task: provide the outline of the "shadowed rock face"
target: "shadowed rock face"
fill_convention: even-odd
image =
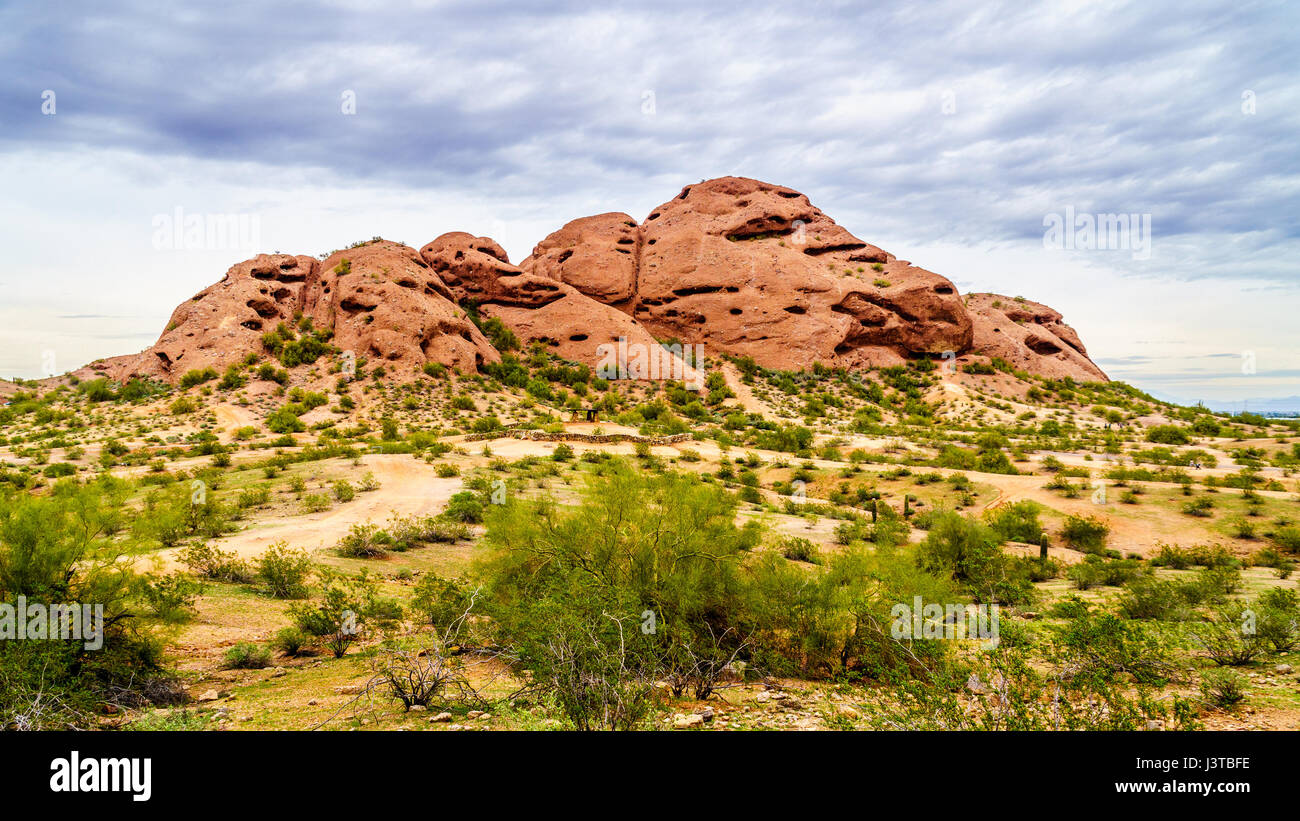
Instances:
[[[420,252],[431,268],[447,281],[459,300],[473,300],[483,316],[499,318],[526,345],[541,341],[560,357],[599,368],[612,347],[616,352],[622,338],[624,346],[637,345],[656,361],[646,369],[667,379],[670,374],[697,385],[703,377],[665,351],[648,331],[623,312],[595,300],[565,282],[522,270],[508,263],[504,251],[491,240],[462,233],[448,233],[428,244]]]
[[[656,346],[656,338],[701,345],[705,354],[749,355],[766,368],[802,369],[814,364],[860,368],[898,364],[918,355],[996,355],[1031,373],[1088,380],[1106,379],[1060,314],[1045,306],[981,293],[964,299],[948,279],[899,259],[849,233],[794,190],[746,178],[725,177],[686,187],[639,223],[624,212],[575,219],[547,237],[516,267],[496,241],[460,232],[444,234],[417,251],[384,240],[337,252],[322,262],[308,256],[262,255],[232,267],[221,281],[178,307],[157,345],[141,354],[96,363],[95,368],[119,379],[137,373],[173,380],[192,368],[224,368],[261,349],[261,335],[300,313],[334,334],[334,345],[362,357],[395,363],[394,375],[414,374],[425,361],[470,371],[501,356],[465,314],[471,301],[482,316],[499,318],[526,344],[540,340],[563,358],[598,367],[611,344]],[[664,373],[682,366],[656,351]]]

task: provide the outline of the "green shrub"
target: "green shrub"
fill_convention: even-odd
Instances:
[[[1146,436],[1148,442],[1170,445],[1183,445],[1191,441],[1186,429],[1173,425],[1157,425],[1149,429]]]
[[[209,367],[204,369],[196,369],[186,372],[181,378],[179,382],[179,386],[183,391],[201,384],[219,378],[217,373],[213,368]]]
[[[1245,678],[1232,669],[1215,669],[1208,670],[1203,674],[1200,689],[1204,700],[1210,705],[1223,709],[1232,709],[1245,700]]]
[[[329,496],[324,493],[306,494],[301,500],[301,509],[304,514],[309,514],[322,512],[330,509],[332,505]]]
[[[340,555],[353,558],[375,558],[386,554],[393,545],[393,540],[391,536],[374,524],[368,522],[363,524],[353,524],[349,531],[339,542],[336,547]]]
[[[1211,516],[1211,511],[1214,506],[1214,500],[1207,496],[1202,496],[1185,503],[1182,507],[1182,512],[1186,515],[1205,518]]]
[[[562,508],[547,500],[512,499],[508,504],[490,506],[484,543],[488,553],[474,568],[486,589],[485,603],[500,644],[510,647],[534,682],[546,690],[577,729],[639,727],[649,712],[655,680],[666,680],[673,693],[691,689],[697,697],[707,697],[744,638],[734,620],[741,592],[740,559],[757,542],[757,534],[735,525],[735,499],[721,489],[687,476],[642,474],[613,459],[607,474],[590,480],[580,505]]]
[[[1088,553],[1098,553],[1104,550],[1109,531],[1109,527],[1094,516],[1084,516],[1072,515],[1066,518],[1061,534],[1065,542],[1073,548]]]
[[[1160,543],[1156,555],[1151,558],[1151,565],[1162,566],[1179,570],[1186,569],[1194,563],[1190,552],[1175,545]]]
[[[314,564],[305,550],[289,548],[286,541],[282,540],[273,544],[256,560],[257,576],[273,597],[285,599],[303,599],[308,597],[309,591],[307,582],[314,569]]]
[[[956,513],[946,512],[936,517],[926,537],[917,547],[917,562],[930,573],[949,574],[967,588],[978,601],[1011,604],[1027,602],[1033,597],[1032,587],[1021,564],[1014,561],[1001,550],[999,534],[976,520]]]
[[[784,537],[779,544],[779,548],[786,559],[813,564],[818,563],[818,552],[816,546],[809,539],[798,537]]]
[[[350,483],[344,480],[337,480],[333,486],[333,491],[336,499],[340,502],[346,503],[351,501],[355,498],[356,492]]]
[[[178,560],[199,576],[226,583],[248,583],[254,580],[254,574],[248,564],[231,551],[225,551],[203,542],[194,542],[181,550],[177,555]]]
[[[92,603],[103,608],[102,633],[88,641],[72,638],[37,641],[0,641],[0,727],[19,729],[63,729],[92,726],[94,714],[104,702],[122,706],[150,701],[150,683],[164,676],[161,639],[152,626],[132,617],[139,585],[130,564],[121,562],[121,545],[112,536],[122,528],[122,511],[126,506],[130,486],[107,476],[87,486],[63,479],[38,496],[0,492],[0,601],[13,606],[20,595],[30,603]]]
[[[298,418],[303,411],[300,406],[290,404],[278,409],[266,418],[265,424],[269,431],[280,434],[289,434],[306,430],[306,425]]]
[[[274,648],[283,654],[290,657],[298,656],[306,645],[310,643],[312,637],[297,626],[286,626],[278,631],[272,643]]]
[[[443,578],[433,573],[426,573],[416,585],[411,604],[412,609],[434,628],[444,633],[453,631],[461,619],[470,609],[475,590],[471,591],[458,581]]]
[[[243,489],[237,498],[236,504],[238,508],[243,509],[262,507],[269,503],[271,493],[269,488],[265,486],[259,486]]]
[[[1024,500],[990,510],[985,516],[988,526],[1004,541],[1012,541],[1030,544],[1040,544],[1045,535],[1039,519],[1040,505],[1031,500]]]
[[[484,516],[484,505],[473,491],[463,491],[455,494],[450,498],[446,509],[442,514],[446,518],[468,524],[482,523]]]
[[[1289,652],[1300,646],[1300,594],[1296,590],[1283,588],[1271,588],[1259,596],[1255,606],[1257,613],[1257,631],[1263,640],[1268,642],[1275,652]]]
[[[1271,537],[1273,541],[1280,549],[1293,553],[1300,553],[1300,527],[1293,525],[1287,525],[1278,528]]]
[[[270,664],[271,650],[263,646],[250,643],[238,643],[227,650],[224,656],[224,667],[231,669],[260,669],[266,667]]]
[[[1099,684],[1131,680],[1141,685],[1162,686],[1181,675],[1180,664],[1172,647],[1149,628],[1138,622],[1132,622],[1109,613],[1095,613],[1083,605],[1073,613],[1064,625],[1053,629],[1054,639],[1049,656],[1075,675],[1092,677]]]
[[[1266,639],[1258,632],[1257,615],[1242,602],[1231,602],[1217,608],[1207,621],[1198,624],[1192,631],[1193,642],[1200,646],[1215,664],[1221,666],[1239,666],[1247,664],[1266,649]]]
[[[194,605],[203,588],[199,582],[182,573],[174,573],[169,575],[144,577],[141,587],[141,595],[155,615],[165,622],[176,623],[189,620],[194,614]]]
[[[350,646],[362,637],[372,620],[379,621],[387,615],[379,611],[380,604],[376,582],[366,574],[354,577],[342,575],[323,568],[320,572],[322,593],[321,601],[312,603],[301,602],[291,605],[290,614],[296,627],[308,634],[319,638],[336,658],[341,658]]]

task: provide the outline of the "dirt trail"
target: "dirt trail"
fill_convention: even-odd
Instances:
[[[736,396],[737,400],[745,411],[762,414],[765,418],[780,418],[783,416],[778,413],[769,405],[755,396],[750,386],[743,383],[739,370],[729,362],[724,362],[721,368],[727,386]]]
[[[214,407],[218,427],[228,434],[239,428],[247,426],[255,426],[257,421],[255,414],[247,408],[228,404],[221,404]]]
[[[381,485],[378,490],[359,494],[352,502],[341,504],[326,512],[251,523],[247,528],[215,542],[219,549],[236,552],[240,557],[251,558],[262,553],[271,543],[284,539],[292,546],[312,551],[332,547],[356,524],[371,522],[381,526],[394,514],[402,516],[431,515],[441,511],[451,496],[464,487],[461,478],[439,478],[433,468],[406,455],[370,455],[362,458],[364,468],[372,472]],[[160,553],[166,565],[174,565],[177,548]]]

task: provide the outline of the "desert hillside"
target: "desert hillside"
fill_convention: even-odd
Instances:
[[[186,371],[227,368],[276,345],[276,329],[310,323],[303,340],[280,340],[307,357],[326,346],[387,364],[396,378],[412,379],[428,364],[472,372],[499,360],[504,337],[482,331],[499,327],[526,345],[539,342],[564,359],[598,368],[608,345],[628,344],[656,351],[652,373],[680,372],[687,364],[661,352],[654,340],[673,340],[716,356],[747,356],[766,369],[805,370],[818,366],[856,370],[902,365],[923,357],[962,366],[999,359],[1031,375],[1092,381],[1107,379],[1059,313],[1038,303],[987,294],[960,296],[952,282],[858,239],[792,189],[744,178],[726,177],[690,185],[639,222],[625,213],[608,213],[572,221],[543,240],[516,266],[493,239],[446,233],[418,250],[378,239],[321,256],[264,255],[233,265],[219,282],[177,307],[157,343],[141,354],[92,363],[89,370],[119,380],[140,376],[176,382]]]
[[[0,644],[0,670],[11,670],[0,704],[5,726],[149,729],[1121,729],[1300,728],[1300,684],[1295,677],[1300,427],[1294,422],[1174,406],[1094,373],[1081,342],[1054,310],[1021,299],[936,293],[937,276],[884,262],[896,298],[883,321],[870,341],[806,368],[764,366],[821,355],[859,278],[805,270],[821,290],[789,290],[785,278],[721,279],[670,254],[631,252],[622,267],[596,262],[600,247],[667,245],[679,216],[718,250],[785,260],[782,239],[725,237],[758,218],[711,207],[716,223],[664,207],[645,230],[628,221],[611,231],[561,230],[518,268],[491,241],[447,234],[418,251],[381,240],[326,257],[259,257],[179,309],[159,345],[135,359],[42,381],[4,383],[0,422],[0,580],[7,595],[106,600],[108,655],[68,648],[42,680],[18,677],[33,661]],[[602,326],[686,367],[674,378],[600,376],[576,335],[600,338]],[[771,334],[814,328],[788,351],[690,317],[760,310],[777,306]],[[835,247],[855,244],[776,189],[766,189],[787,220],[801,214]],[[691,284],[669,291],[643,268],[671,262]],[[654,338],[697,325],[700,350]],[[959,359],[917,354],[969,338]],[[792,256],[821,264],[858,248]],[[1246,610],[1263,626],[1248,635],[1236,630]],[[798,292],[804,315],[780,308]],[[565,241],[586,250],[560,262]]]

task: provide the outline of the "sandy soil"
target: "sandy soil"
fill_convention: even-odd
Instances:
[[[782,415],[778,413],[769,405],[756,397],[750,387],[743,382],[740,373],[736,367],[729,362],[724,362],[721,367],[727,386],[736,396],[736,400],[745,411],[759,413],[769,418],[778,418]]]
[[[216,546],[246,558],[259,556],[271,543],[284,539],[292,546],[312,551],[331,548],[356,524],[372,522],[380,526],[395,514],[403,517],[433,515],[442,510],[452,495],[464,487],[461,478],[439,478],[431,466],[405,455],[370,455],[362,458],[363,468],[372,472],[381,485],[377,491],[358,494],[354,500],[322,513],[291,517],[267,522],[256,522],[245,529],[215,542]],[[161,552],[165,567],[175,566],[177,549]]]
[[[214,407],[217,423],[224,433],[229,434],[240,427],[253,426],[260,427],[260,421],[254,412],[247,408],[229,404],[221,404]]]

